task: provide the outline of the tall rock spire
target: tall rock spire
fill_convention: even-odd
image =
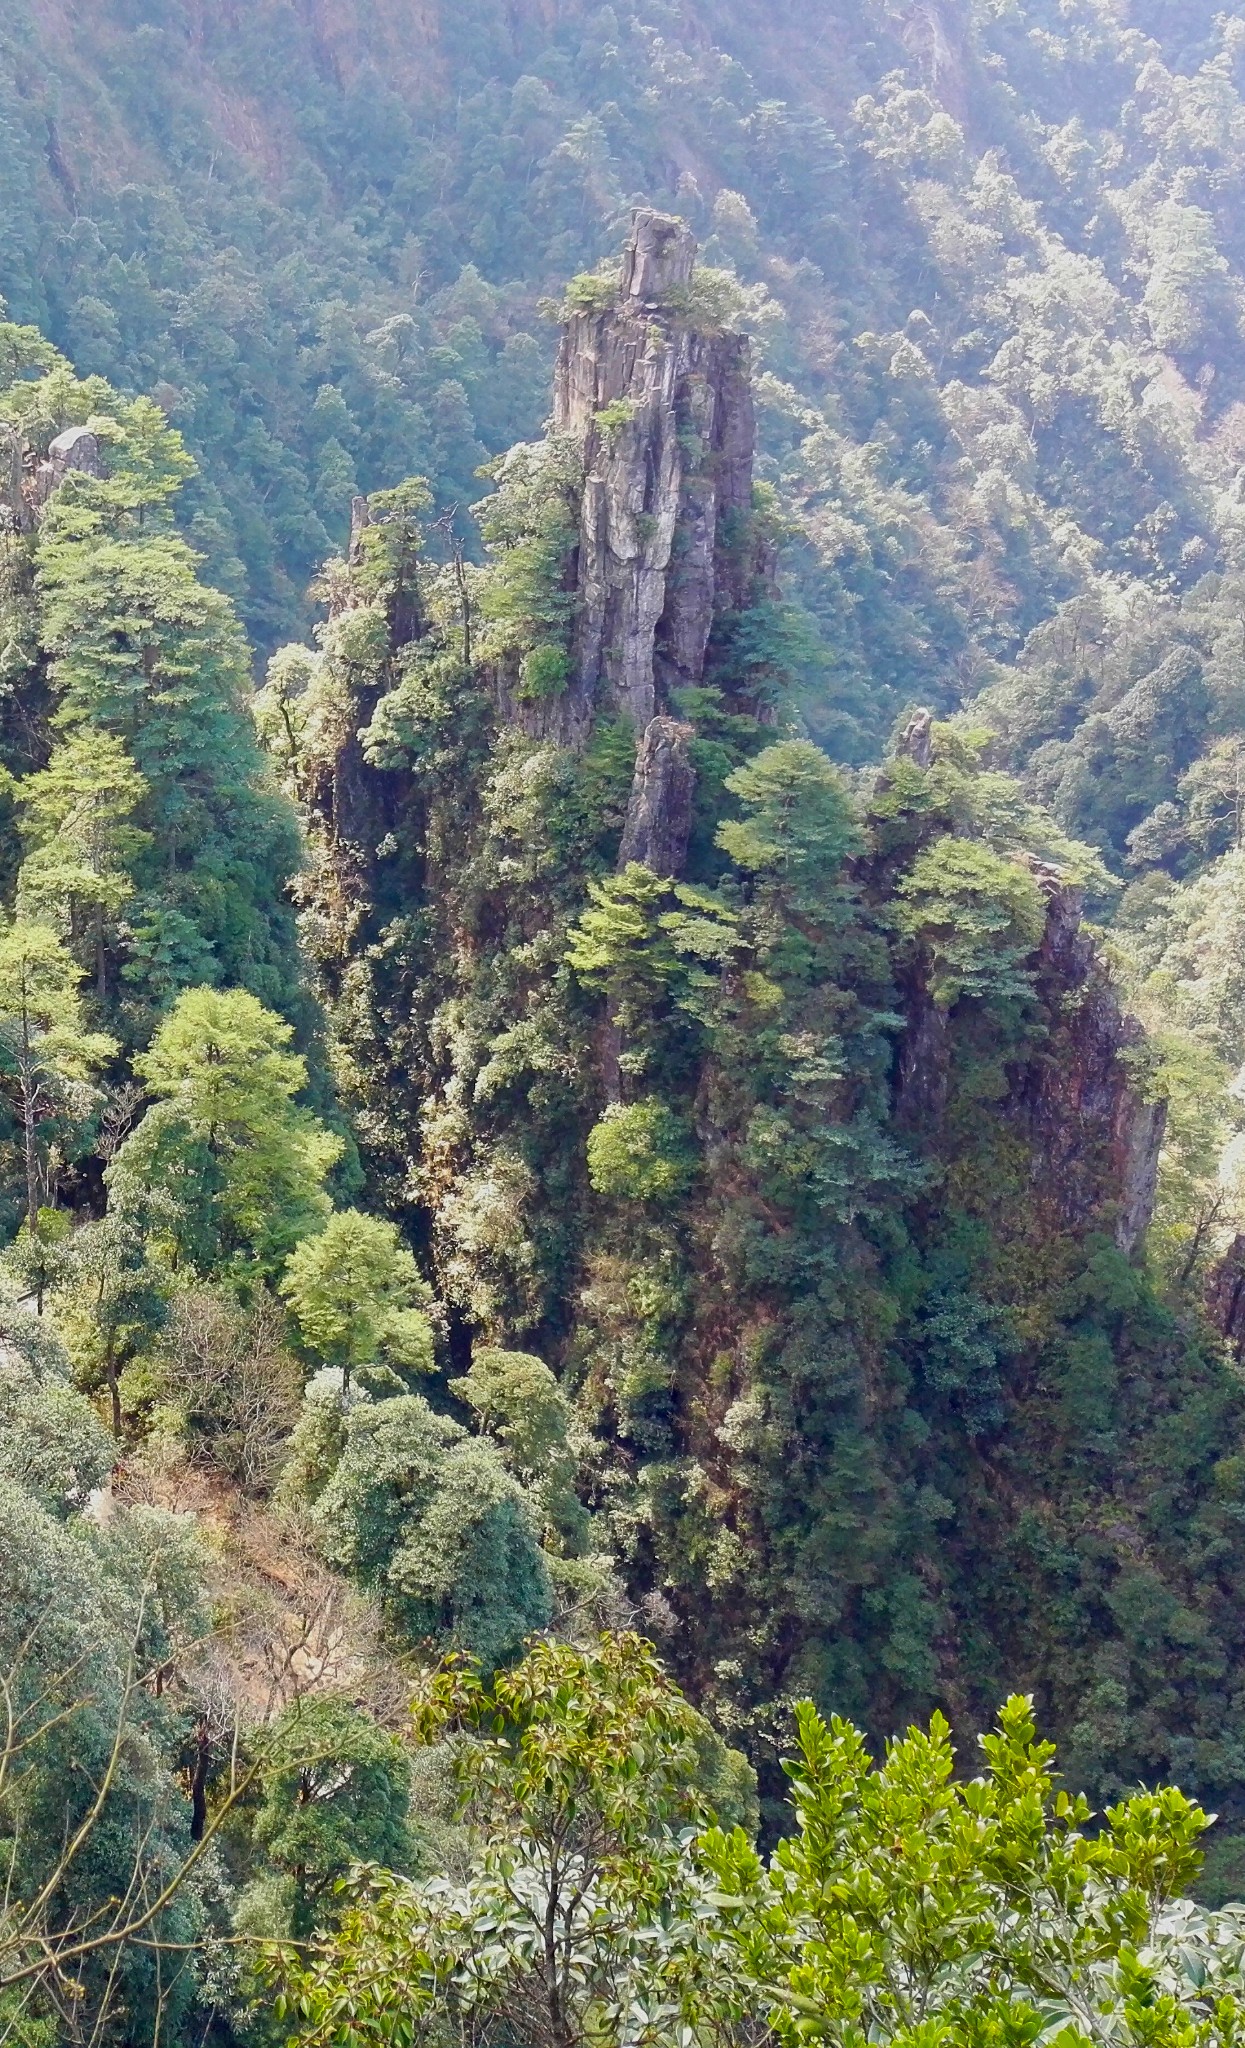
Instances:
[[[642,735],[654,717],[672,710],[671,691],[701,681],[715,612],[742,604],[754,569],[748,536],[755,444],[750,342],[697,315],[694,285],[696,241],[684,222],[643,208],[634,213],[616,301],[605,310],[574,313],[564,329],[556,376],[554,430],[581,444],[584,474],[576,577],[578,605],[571,686],[551,717],[569,744],[580,744],[601,708],[626,717]]]

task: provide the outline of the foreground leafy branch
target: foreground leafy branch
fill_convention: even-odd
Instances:
[[[949,1726],[941,1716],[892,1743],[878,1766],[855,1727],[800,1705],[792,1780],[795,1827],[766,1864],[742,1827],[696,1829],[708,1808],[692,1713],[638,1639],[623,1636],[588,1653],[542,1644],[489,1691],[459,1665],[438,1678],[418,1721],[424,1740],[456,1733],[466,1809],[479,1829],[470,1874],[418,1883],[361,1871],[351,1912],[309,1960],[274,1954],[282,2011],[305,2048],[456,2039],[561,2048],[823,2041],[841,2048],[1021,2048],[1021,2044],[1226,2048],[1238,2041],[1244,2013],[1245,1912],[1202,1913],[1183,1893],[1197,1875],[1208,1816],[1175,1788],[1139,1792],[1094,1823],[1086,1801],[1056,1786],[1052,1746],[1037,1739],[1030,1701],[1013,1697],[982,1744],[983,1773],[957,1781]]]

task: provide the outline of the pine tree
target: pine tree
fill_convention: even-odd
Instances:
[[[48,1196],[47,1142],[52,1131],[82,1125],[93,1103],[92,1081],[116,1050],[113,1039],[85,1029],[79,1000],[80,970],[53,931],[46,926],[19,920],[0,936],[0,1085],[9,1095],[19,1119],[24,1156],[27,1226],[33,1237],[39,1230],[39,1212]]]
[[[122,908],[134,894],[133,865],[152,843],[151,835],[132,821],[149,788],[121,742],[109,733],[80,729],[55,750],[46,769],[20,783],[17,793],[26,838],[31,847],[18,878],[18,912],[58,923],[75,958],[88,957],[94,969],[96,994],[102,1004],[108,996],[108,945]]]

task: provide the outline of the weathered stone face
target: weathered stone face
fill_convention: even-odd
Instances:
[[[681,219],[646,209],[633,211],[632,231],[624,257],[620,291],[624,298],[644,301],[657,306],[668,302],[672,293],[690,284],[698,249],[694,237]]]
[[[1245,1358],[1245,1236],[1238,1234],[1224,1256],[1213,1269],[1208,1279],[1205,1296],[1206,1312],[1212,1324],[1232,1347],[1239,1361]]]
[[[697,245],[684,223],[641,209],[634,217],[617,304],[607,312],[574,315],[564,332],[555,385],[554,431],[573,437],[583,449],[584,473],[577,574],[578,609],[572,687],[544,713],[548,736],[581,745],[599,708],[626,716],[639,734],[670,707],[672,690],[701,681],[715,612],[742,603],[750,572],[739,536],[751,504],[755,435],[749,342],[741,335],[697,330],[682,303],[692,277]]]
[[[1033,960],[1035,994],[1052,1027],[1038,1054],[1012,1070],[1008,1118],[1023,1132],[1032,1163],[1033,1200],[1057,1228],[1108,1230],[1129,1257],[1137,1250],[1152,1220],[1167,1119],[1167,1103],[1145,1099],[1137,1087],[1127,1056],[1145,1040],[1143,1026],[1124,1011],[1096,940],[1083,926],[1084,894],[1056,867],[1031,855],[1027,862],[1046,902],[1046,928]],[[948,1106],[952,1041],[949,1017],[934,1001],[919,967],[902,993],[907,1026],[897,1052],[896,1114],[914,1132],[938,1122]],[[896,741],[896,753],[927,770],[933,761],[933,719],[928,709],[918,709]]]
[[[23,493],[24,477],[24,453],[21,435],[12,426],[0,426],[0,502],[6,526],[12,530],[19,530],[29,525],[28,512]]]
[[[70,470],[97,477],[104,475],[100,446],[97,436],[85,426],[79,426],[65,431],[51,442],[49,449],[49,460],[54,484],[59,483]]]
[[[750,344],[745,336],[697,326],[688,306],[697,250],[691,231],[679,220],[641,208],[635,212],[615,304],[606,311],[575,313],[564,328],[555,381],[554,431],[578,444],[584,465],[578,540],[573,570],[576,604],[571,680],[563,694],[535,705],[521,703],[503,675],[498,681],[507,715],[535,736],[581,748],[601,712],[627,719],[637,736],[636,780],[620,860],[638,860],[662,875],[678,875],[686,859],[694,782],[684,729],[673,715],[677,690],[702,683],[715,618],[744,606],[765,566],[750,527],[755,441]]]
[[[619,868],[637,861],[659,877],[675,877],[684,869],[692,824],[695,775],[687,749],[695,729],[670,718],[657,716],[648,726],[640,743],[628,812],[619,854]]]
[[[97,436],[86,425],[65,430],[50,443],[47,460],[39,465],[34,478],[34,496],[37,504],[43,505],[71,471],[101,479],[105,474],[102,453]]]
[[[1043,1005],[1057,1021],[1047,1046],[1025,1076],[1019,1102],[1034,1148],[1035,1178],[1043,1196],[1065,1224],[1081,1230],[1100,1218],[1111,1221],[1116,1243],[1131,1256],[1151,1222],[1167,1114],[1165,1102],[1147,1102],[1137,1088],[1126,1055],[1145,1040],[1141,1024],[1124,1012],[1095,939],[1082,928],[1083,894],[1053,869],[1035,861],[1034,872],[1048,899],[1047,927],[1037,961],[1037,986]]]

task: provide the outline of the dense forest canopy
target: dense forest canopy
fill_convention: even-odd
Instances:
[[[731,2048],[803,2040],[1229,2048],[1242,2028],[1245,1866],[1245,19],[1199,0],[640,0],[638,11],[559,0],[12,1],[0,33],[0,2033],[27,2048],[474,2042],[505,2048]]]

